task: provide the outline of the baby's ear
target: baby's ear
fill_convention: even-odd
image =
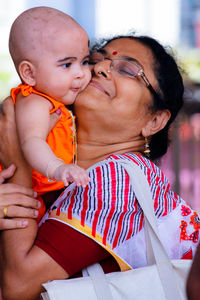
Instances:
[[[19,74],[23,82],[31,86],[35,86],[36,84],[35,72],[35,68],[33,64],[28,61],[22,61],[19,65],[18,71],[19,69]]]

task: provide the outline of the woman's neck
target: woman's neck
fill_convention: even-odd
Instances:
[[[111,144],[99,144],[83,142],[79,142],[78,146],[78,150],[77,161],[79,166],[85,169],[86,169],[93,165],[94,164],[103,160],[107,157],[113,154],[117,155],[118,154],[122,154],[130,152],[138,154],[142,154],[144,146],[144,142],[138,141],[137,143],[135,142],[130,142]]]
[[[77,137],[78,147],[77,162],[80,167],[86,169],[94,164],[103,160],[107,157],[113,154],[122,154],[130,152],[135,153],[143,153],[144,149],[144,137],[137,132],[135,133],[132,129],[127,126],[118,126],[113,128],[113,124],[102,122],[102,117],[104,121],[104,116],[100,116],[93,111],[91,111],[86,107],[81,108],[80,106],[76,107],[77,125]]]

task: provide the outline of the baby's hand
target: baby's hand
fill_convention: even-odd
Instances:
[[[66,187],[69,183],[70,182],[75,182],[77,186],[81,186],[84,187],[89,183],[90,179],[86,171],[78,166],[71,164],[63,164],[59,166],[55,170],[53,178],[57,180],[58,181],[63,181]]]

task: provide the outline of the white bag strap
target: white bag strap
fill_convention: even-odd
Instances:
[[[149,232],[148,225],[146,225],[148,221],[147,222],[145,215],[144,218],[144,228],[145,232],[146,244],[147,254],[146,252],[147,260],[147,264],[150,265],[156,264],[156,262],[152,246],[150,237]]]
[[[181,300],[181,295],[178,286],[176,282],[175,272],[172,265],[170,260],[164,248],[160,239],[157,227],[155,214],[154,209],[154,201],[152,201],[152,194],[146,178],[139,166],[129,160],[119,159],[114,161],[120,164],[127,172],[130,178],[130,181],[132,185],[137,199],[142,209],[144,214],[146,235],[147,235],[147,257],[151,263],[156,263],[163,288],[165,295],[167,300],[175,299],[177,300]],[[88,172],[94,169],[99,166],[104,165],[106,161],[102,161],[94,165],[86,171]]]
[[[118,163],[123,166],[129,175],[135,194],[140,205],[143,211],[145,218],[145,224],[147,231],[149,235],[148,239],[153,251],[156,263],[165,294],[167,300],[176,299],[176,300],[181,299],[181,295],[176,281],[175,272],[173,268],[172,264],[160,240],[158,231],[156,223],[156,219],[154,211],[154,201],[152,201],[152,194],[149,185],[145,176],[140,167],[133,163],[129,161],[121,160],[117,160],[117,164]]]
[[[41,300],[50,300],[48,293],[49,292],[43,292],[42,294],[41,292],[40,299]]]
[[[93,283],[93,284],[96,294],[98,300],[104,300],[106,299],[113,300],[110,289],[108,284],[107,279],[103,270],[100,264],[96,263],[86,268],[87,272],[91,279]],[[86,275],[85,268],[83,271],[83,276],[85,276]]]

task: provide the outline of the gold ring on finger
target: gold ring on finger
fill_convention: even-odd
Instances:
[[[8,206],[6,206],[3,208],[3,213],[5,219],[7,216],[7,214]]]

